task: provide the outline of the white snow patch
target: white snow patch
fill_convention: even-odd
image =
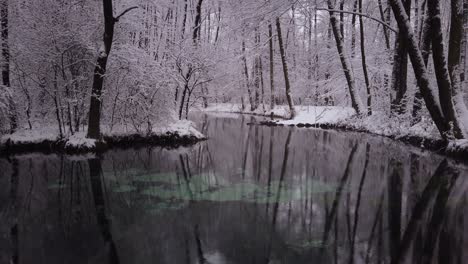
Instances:
[[[58,129],[53,125],[46,125],[41,128],[35,128],[31,130],[27,129],[21,129],[10,135],[4,135],[0,137],[0,145],[6,144],[9,140],[11,144],[38,144],[46,141],[50,141],[54,142],[59,140]],[[185,119],[180,121],[176,121],[163,125],[159,124],[158,127],[152,129],[150,136],[163,136],[169,134],[177,134],[182,137],[194,137],[198,139],[205,139],[206,137],[196,129],[194,123]],[[96,140],[86,138],[86,133],[87,129],[85,126],[84,131],[76,133],[73,135],[65,135],[63,139],[66,143],[65,148],[93,149],[96,145]],[[102,134],[109,137],[120,136],[130,136],[136,134],[142,134],[143,137],[148,135],[149,133],[137,132],[133,129],[128,129],[122,126],[113,128],[112,132],[109,131],[108,126],[102,125]]]
[[[2,136],[0,139],[0,144],[4,144],[5,142],[9,141],[14,144],[22,143],[23,144],[36,143],[40,143],[46,141],[56,141],[58,138],[58,132],[56,128],[48,127],[41,128],[37,128],[30,130],[22,129],[12,134]]]
[[[468,150],[468,139],[464,139],[462,140],[455,140],[450,142],[447,148],[448,151],[454,153],[466,151]]]
[[[308,124],[331,123],[337,123],[355,115],[355,110],[350,107],[333,107],[311,106],[302,106],[300,107],[296,107],[296,117],[291,120],[279,121],[278,123],[286,125]]]
[[[69,137],[67,141],[65,146],[66,148],[81,149],[93,149],[96,145],[96,140],[92,139],[86,138],[86,134],[83,132],[79,132]]]

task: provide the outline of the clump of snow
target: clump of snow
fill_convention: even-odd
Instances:
[[[194,137],[198,139],[205,139],[205,136],[200,132],[196,129],[194,123],[188,120],[178,120],[180,121],[173,122],[166,126],[161,126],[155,129],[153,129],[152,133],[156,135],[173,134],[177,134],[182,137],[186,136],[190,137]]]
[[[83,132],[79,132],[69,137],[66,143],[65,147],[68,149],[68,148],[77,149],[94,149],[96,146],[96,140],[92,139],[86,138],[86,134]]]
[[[451,152],[455,153],[460,152],[468,152],[468,140],[466,139],[462,140],[455,140],[450,142],[447,148],[448,151]]]

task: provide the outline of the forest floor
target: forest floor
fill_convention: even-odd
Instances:
[[[103,150],[112,147],[133,147],[139,145],[153,145],[173,147],[189,145],[197,142],[206,139],[204,135],[197,130],[191,121],[184,120],[171,123],[167,125],[159,125],[149,133],[145,130],[138,132],[132,128],[119,126],[110,130],[109,126],[102,126],[103,141],[99,142],[95,140],[86,138],[86,132],[77,132],[72,135],[67,135],[60,138],[57,126],[46,126],[38,128],[28,129],[21,129],[12,134],[0,136],[0,154],[7,154],[11,153],[40,151],[47,152],[55,152],[78,153]],[[82,131],[87,131],[85,127]]]
[[[367,133],[391,138],[414,146],[433,151],[460,159],[468,160],[468,140],[456,140],[448,142],[443,140],[432,121],[428,118],[423,118],[418,124],[411,124],[410,119],[403,117],[390,117],[384,113],[377,112],[370,116],[362,117],[357,117],[354,110],[350,107],[326,106],[295,106],[296,115],[293,119],[289,119],[289,112],[287,106],[277,106],[271,111],[268,106],[260,106],[256,111],[242,110],[241,105],[231,104],[216,104],[210,106],[202,111],[209,112],[217,112],[249,114],[268,117],[272,119],[260,122],[260,124],[270,126],[290,126],[310,128],[332,129],[346,131],[353,131]]]

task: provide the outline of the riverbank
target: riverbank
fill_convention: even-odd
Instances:
[[[56,128],[48,126],[38,129],[23,129],[9,135],[3,135],[0,139],[0,155],[35,152],[44,152],[49,153],[53,152],[73,154],[91,152],[101,152],[111,148],[131,148],[143,145],[147,145],[160,146],[172,148],[191,145],[206,139],[206,137],[195,128],[192,122],[185,120],[156,128],[153,128],[151,132],[137,132],[132,129],[128,129],[124,127],[116,127],[111,130],[105,127],[103,129],[101,141],[86,138],[86,132],[79,132],[62,137],[59,136]]]
[[[460,160],[466,161],[468,156],[468,140],[445,141],[440,136],[434,124],[430,120],[423,118],[422,121],[414,125],[402,118],[390,117],[382,113],[375,113],[371,116],[367,117],[356,117],[354,110],[350,107],[296,106],[296,116],[292,119],[288,119],[289,113],[286,106],[279,106],[272,110],[268,110],[264,111],[260,108],[255,111],[242,111],[241,105],[229,104],[221,104],[212,106],[202,111],[209,112],[219,112],[249,114],[271,118],[270,120],[260,122],[261,125],[272,126],[288,126],[302,128],[312,128],[327,129],[358,132],[387,137],[407,144],[454,158]]]

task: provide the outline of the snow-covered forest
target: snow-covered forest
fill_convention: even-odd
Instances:
[[[109,0],[97,1],[75,0],[64,1],[48,0],[1,0],[2,82],[0,97],[0,127],[3,134],[24,132],[30,137],[44,134],[67,138],[76,134],[99,140],[103,133],[149,133],[187,118],[191,111],[226,104],[234,105],[242,112],[252,112],[269,115],[279,111],[282,117],[293,119],[302,113],[303,106],[348,107],[354,109],[355,123],[363,120],[363,125],[379,123],[382,129],[399,126],[394,130],[437,131],[442,139],[463,139],[468,137],[468,112],[466,106],[467,85],[465,81],[468,14],[468,4],[461,0],[442,1],[412,0],[298,0],[240,0]]]
[[[389,263],[393,264],[420,263],[460,264],[468,261],[468,79],[468,0],[0,0],[0,264],[80,264],[84,263],[135,264],[232,264]]]

